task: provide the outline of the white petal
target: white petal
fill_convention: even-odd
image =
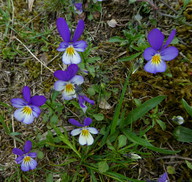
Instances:
[[[25,117],[24,113],[22,111],[23,108],[19,108],[21,109],[18,109],[14,112],[14,116],[16,119],[17,120],[21,122],[22,122]]]
[[[73,56],[72,55],[71,63],[74,64],[79,64],[81,62],[81,58],[78,52],[76,50]]]
[[[84,82],[84,78],[83,77],[79,75],[75,75],[70,81],[71,82],[74,84],[80,85],[81,84]]]
[[[25,162],[23,161],[21,165],[21,169],[24,171],[27,171],[32,170],[36,168],[37,164],[36,160],[35,160],[31,158],[30,157],[30,161],[29,162]]]
[[[76,129],[75,129],[71,131],[71,135],[74,136],[75,136],[80,134],[82,129],[80,128]]]
[[[94,141],[94,140],[91,134],[90,135],[90,132],[88,136],[83,136],[85,135],[80,134],[79,141],[80,145],[86,145],[84,144],[91,145],[92,145]]]
[[[88,127],[87,129],[88,129],[90,133],[94,134],[98,134],[98,130],[96,128],[92,127]]]
[[[86,137],[81,134],[80,133],[79,140],[80,145],[84,145],[88,142],[87,141]]]
[[[25,116],[22,122],[26,124],[30,124],[34,121],[34,117],[35,118],[33,114],[29,115],[25,115]]]
[[[86,138],[87,145],[92,145],[94,141],[94,140],[91,134],[89,134]]]
[[[73,55],[66,54],[68,53],[65,51],[62,57],[62,60],[64,64],[79,64],[81,62],[81,58],[77,51],[75,51]]]
[[[60,91],[64,89],[64,87],[66,84],[66,82],[64,81],[59,80],[54,83],[54,88],[56,91]]]
[[[71,56],[70,56],[65,52],[67,51],[65,51],[62,57],[62,61],[63,63],[69,65],[67,64],[71,64]]]
[[[70,100],[77,97],[75,93],[74,92],[70,93],[70,94],[66,92],[62,92],[62,96],[63,100]],[[73,93],[74,93],[74,94],[73,95]]]
[[[87,108],[86,104],[85,107],[81,107],[81,108],[85,114],[87,109]]]

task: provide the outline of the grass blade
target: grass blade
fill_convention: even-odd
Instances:
[[[120,126],[122,128],[126,127],[127,125],[131,124],[136,121],[140,118],[142,117],[149,111],[155,107],[160,103],[167,97],[165,96],[158,96],[156,97],[151,99],[145,102],[138,107],[133,110],[130,112],[129,113],[126,118]]]
[[[145,147],[149,149],[160,153],[169,154],[174,154],[179,152],[181,151],[173,151],[165,149],[155,147],[155,146],[150,143],[146,140],[138,136],[134,133],[127,129],[123,129],[122,131],[124,134],[128,139],[129,140],[132,142]]]

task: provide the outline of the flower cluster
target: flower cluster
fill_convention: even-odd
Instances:
[[[87,107],[84,102],[87,102],[93,105],[95,102],[87,97],[86,95],[81,92],[81,84],[83,84],[84,80],[83,76],[77,75],[76,75],[79,69],[77,64],[81,63],[81,58],[78,52],[84,52],[87,46],[87,44],[84,40],[77,41],[80,37],[82,34],[84,30],[84,22],[83,20],[79,20],[76,30],[75,30],[73,38],[71,38],[71,33],[68,26],[66,22],[63,18],[58,18],[57,21],[57,28],[60,35],[64,41],[65,42],[61,42],[59,48],[56,50],[60,51],[64,51],[62,58],[63,63],[69,65],[66,70],[59,70],[55,71],[54,76],[59,80],[54,83],[54,89],[57,91],[61,91],[63,100],[70,100],[74,98],[78,98],[79,105],[82,109],[85,114]],[[98,134],[98,130],[92,127],[87,127],[92,123],[92,119],[86,117],[84,120],[84,124],[80,124],[77,120],[73,119],[69,119],[69,123],[82,128],[72,130],[71,135],[74,136],[80,134],[79,141],[80,145],[89,145],[93,144],[93,138],[91,134],[90,133],[94,134]],[[76,3],[76,8],[78,8],[77,5],[80,6]]]

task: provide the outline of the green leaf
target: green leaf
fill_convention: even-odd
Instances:
[[[106,161],[100,161],[102,162],[98,162],[98,169],[100,173],[102,173],[106,172],[109,168],[109,167]]]
[[[53,115],[52,117],[51,115],[50,122],[56,124],[58,121],[58,116],[57,115]]]
[[[130,72],[126,79],[124,84],[120,98],[118,103],[115,109],[115,113],[114,113],[112,122],[110,130],[111,130],[110,132],[110,136],[111,135],[115,132],[117,124],[119,118],[122,105],[123,101],[126,91],[129,81],[129,79],[131,75],[131,74]]]
[[[128,114],[126,119],[120,124],[120,127],[123,128],[128,125],[136,121],[140,118],[142,117],[149,111],[155,107],[160,103],[167,97],[165,96],[158,96],[156,97],[151,99],[145,102],[138,107],[133,110]]]
[[[37,156],[39,159],[43,159],[44,157],[44,153],[41,151],[37,151]]]
[[[188,168],[192,170],[192,163],[188,162],[190,161],[185,160],[186,163]]]
[[[117,36],[113,36],[115,37],[111,37],[109,40],[109,42],[120,42],[120,43],[124,41],[125,39],[121,37]]]
[[[91,87],[87,89],[87,93],[91,96],[94,96],[95,94],[95,89]]]
[[[93,114],[93,117],[98,121],[102,121],[104,119],[104,115],[101,113],[97,114]]]
[[[21,135],[21,133],[17,132],[12,132],[11,131],[10,136],[14,136]]]
[[[59,91],[53,90],[52,94],[51,95],[51,100],[54,101],[55,101],[57,97],[60,93]]]
[[[51,173],[49,174],[48,174],[46,178],[46,182],[53,182],[53,174]]]
[[[183,98],[181,102],[183,106],[189,115],[192,117],[192,107],[188,105],[188,104]]]
[[[166,129],[166,125],[165,122],[162,121],[158,119],[156,120],[155,120],[159,125],[161,127],[163,131]]]
[[[134,133],[127,129],[123,129],[122,131],[124,134],[128,139],[129,140],[134,143],[145,147],[149,149],[160,153],[169,154],[174,154],[179,152],[181,151],[175,151],[159,148],[158,148],[154,146],[146,140],[140,137],[139,137]]]
[[[127,137],[123,135],[120,135],[118,138],[118,148],[124,147],[127,143]]]
[[[92,58],[88,58],[86,61],[86,62],[91,63],[96,63],[94,62],[98,61],[102,59],[99,57],[90,57]]]
[[[140,52],[138,53],[137,53],[127,57],[124,57],[118,60],[118,61],[122,62],[134,60],[136,58],[142,53]]]
[[[52,125],[53,128],[62,141],[70,148],[76,153],[79,158],[81,158],[81,154],[77,151],[76,147],[70,142],[67,135],[62,134],[62,133],[59,128],[55,127],[57,126]]]
[[[177,140],[181,142],[192,142],[192,129],[187,128],[182,126],[178,126],[174,131],[173,133]]]

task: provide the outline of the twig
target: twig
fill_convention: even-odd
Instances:
[[[165,2],[162,0],[160,0],[162,3],[170,9],[176,14],[177,14],[179,13]]]
[[[154,160],[166,159],[173,158],[181,159],[185,160],[192,161],[192,158],[185,157],[179,156],[163,156],[165,157],[160,157]]]
[[[22,44],[33,57],[42,65],[46,68],[53,73],[54,71],[48,67],[40,60],[34,55],[24,43],[15,36],[12,37]]]
[[[12,122],[12,132],[14,133],[15,132],[14,127],[14,119],[13,115],[11,116]],[[13,136],[14,149],[15,147],[16,149],[16,141]],[[16,155],[15,156],[16,158]]]

